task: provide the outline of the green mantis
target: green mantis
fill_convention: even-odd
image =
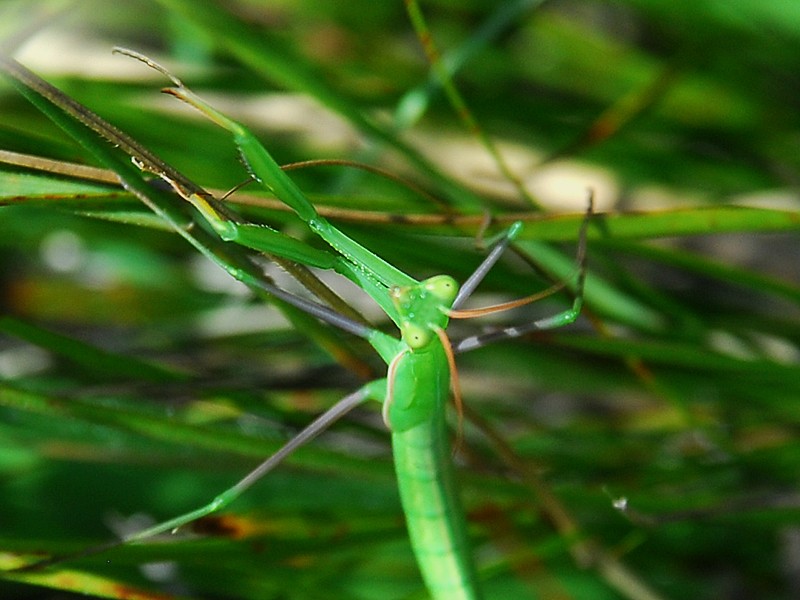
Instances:
[[[454,355],[499,339],[518,336],[533,330],[551,329],[573,322],[581,311],[585,266],[587,218],[581,227],[574,303],[567,310],[551,317],[451,344],[445,332],[450,319],[476,316],[489,311],[461,311],[462,305],[518,233],[521,225],[515,224],[498,240],[473,275],[460,288],[452,277],[440,274],[419,282],[360,245],[326,220],[247,128],[220,113],[157,64],[131,51],[120,50],[169,76],[174,86],[165,91],[192,106],[230,132],[252,177],[292,208],[309,229],[329,246],[329,251],[310,246],[263,225],[249,223],[141,145],[11,59],[3,58],[0,66],[24,95],[71,135],[89,147],[100,161],[117,173],[124,185],[170,224],[183,237],[237,279],[295,309],[367,340],[387,365],[387,377],[368,383],[336,404],[279,451],[234,485],[203,507],[126,537],[123,542],[134,542],[172,530],[226,507],[297,448],[357,405],[367,400],[381,401],[384,421],[391,432],[398,486],[414,552],[430,595],[437,600],[481,598],[480,579],[471,555],[465,521],[453,477],[444,411],[451,391],[459,402]],[[355,283],[375,301],[399,329],[400,339],[347,317],[326,306],[289,293],[269,282],[252,259],[251,249],[314,267],[333,270]],[[132,165],[119,157],[117,150],[85,140],[87,128],[119,148],[132,159]],[[491,309],[501,310],[521,305],[563,288],[561,283],[544,292]],[[144,172],[160,178],[172,191],[157,190],[142,176]]]

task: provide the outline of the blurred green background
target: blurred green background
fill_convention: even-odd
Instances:
[[[115,44],[135,48],[163,62],[217,107],[252,126],[280,162],[337,157],[380,166],[424,188],[427,196],[371,174],[330,165],[291,173],[337,225],[416,278],[444,271],[463,280],[483,256],[473,242],[484,214],[503,222],[525,214],[525,238],[483,285],[476,306],[531,293],[570,273],[587,188],[593,189],[599,214],[591,224],[585,316],[571,328],[487,347],[457,359],[468,413],[457,465],[478,566],[488,598],[709,598],[796,598],[800,584],[798,465],[800,300],[797,239],[800,130],[800,4],[791,0],[427,1],[419,6],[462,99],[506,163],[510,178],[444,94],[402,2],[138,0],[121,3],[5,1],[0,5],[0,32],[20,61],[136,138],[202,185],[229,190],[247,176],[227,135],[157,92],[165,80],[132,60],[109,53]],[[341,352],[333,355],[203,260],[180,238],[146,220],[146,211],[120,189],[0,164],[0,483],[0,567],[9,568],[21,555],[71,552],[137,528],[131,517],[162,520],[206,502],[369,375],[382,372],[372,352],[345,336],[328,332]],[[408,543],[393,477],[389,440],[376,407],[366,407],[294,457],[217,519],[200,524],[210,535],[147,543],[64,564],[64,577],[5,575],[1,597],[62,599],[88,588],[114,598],[134,598],[132,588],[191,598],[427,598]],[[6,84],[0,81],[0,149],[89,164],[92,158]],[[572,300],[565,294],[507,315],[452,325],[452,337],[557,312]],[[310,241],[309,233],[286,212],[244,205],[247,215]],[[386,326],[355,289],[336,287],[357,309]],[[282,285],[297,287],[269,266]]]

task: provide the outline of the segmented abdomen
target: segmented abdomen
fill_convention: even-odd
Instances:
[[[443,415],[438,411],[431,419],[403,432],[393,434],[393,450],[399,489],[411,540],[420,569],[434,600],[476,600],[480,598],[470,550],[467,540],[463,509],[454,485],[449,446],[447,442]]]

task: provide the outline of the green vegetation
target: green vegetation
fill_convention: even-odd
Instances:
[[[401,2],[238,2],[144,0],[113,7],[91,3],[6,2],[1,9],[4,38],[28,32],[19,59],[205,186],[230,190],[247,176],[226,133],[157,93],[164,81],[137,63],[109,55],[112,45],[131,46],[164,62],[202,96],[254,129],[279,162],[326,158],[357,160],[389,170],[422,187],[428,196],[370,173],[332,165],[298,169],[290,174],[332,223],[417,279],[444,271],[462,281],[482,259],[473,242],[486,213],[496,217],[490,235],[524,212],[525,229],[513,252],[485,281],[475,305],[526,295],[570,275],[587,186],[595,188],[600,215],[591,223],[585,316],[572,328],[494,345],[457,358],[467,411],[457,464],[478,569],[489,598],[789,598],[798,566],[796,452],[800,286],[796,267],[797,85],[800,9],[779,0],[735,2],[429,2],[420,6],[454,85],[529,197],[501,169],[442,92]],[[75,552],[129,530],[135,512],[160,521],[203,503],[229,485],[342,396],[382,369],[367,345],[295,314],[289,320],[234,284],[121,188],[4,164],[0,169],[3,314],[0,320],[0,465],[3,505],[0,517],[0,567],[8,569],[39,556]],[[131,545],[34,573],[7,573],[0,594],[17,598],[63,598],[49,587],[132,599],[135,590],[192,598],[426,598],[402,519],[387,433],[375,406],[367,406],[294,456],[220,516],[197,525],[206,535]],[[4,82],[0,86],[0,149],[101,166]],[[269,204],[252,184],[229,198],[247,217],[316,244],[297,218]],[[485,319],[496,327],[562,311],[572,300],[563,293],[517,312]],[[479,320],[452,325],[455,340],[480,330]],[[360,313],[369,302],[345,285],[343,293]],[[140,565],[166,561],[158,575]]]

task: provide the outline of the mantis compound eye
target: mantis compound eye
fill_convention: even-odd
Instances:
[[[401,331],[403,340],[406,342],[411,349],[419,349],[425,347],[431,342],[433,335],[432,331],[430,329],[408,322],[403,324]]]
[[[447,275],[437,275],[428,279],[423,283],[425,290],[437,298],[444,304],[450,305],[456,297],[458,290],[458,285],[454,278]]]

